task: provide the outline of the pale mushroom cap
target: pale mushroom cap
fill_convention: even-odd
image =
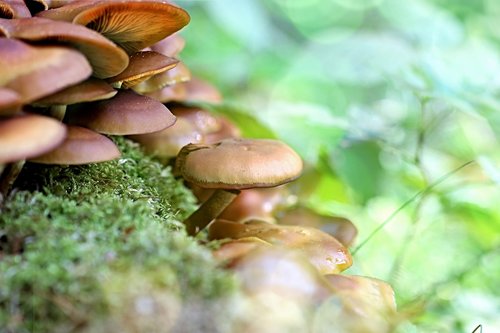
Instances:
[[[93,6],[81,12],[73,18],[73,23],[80,24],[88,27],[99,32],[119,45],[131,54],[152,45],[184,27],[189,22],[190,18],[186,11],[178,7],[168,3],[156,1],[131,1],[125,2],[110,1],[97,5]]]
[[[187,95],[187,91],[185,86],[182,82],[181,84],[176,84],[171,86],[167,86],[161,89],[154,91],[150,93],[144,93],[144,95],[152,98],[163,103],[174,102],[182,102],[186,100]]]
[[[0,121],[0,164],[8,163],[33,157],[44,153],[58,146],[64,139],[66,135],[66,126],[54,119],[48,117],[36,115],[21,115]]]
[[[108,138],[91,130],[76,126],[68,126],[68,133],[66,138],[63,143],[53,150],[45,154],[30,160],[32,162],[46,164],[55,164],[74,165],[95,163],[113,160],[119,158],[121,154],[115,144]]]
[[[28,19],[24,19],[10,20],[0,19],[0,29],[6,33],[7,37],[36,42],[43,41],[62,43],[69,44],[83,53],[87,58],[93,69],[93,76],[100,78],[107,78],[121,73],[127,66],[129,62],[128,56],[123,49],[97,32],[82,26],[66,22],[55,21],[42,18],[35,17]]]
[[[199,101],[211,103],[219,103],[222,101],[222,97],[220,93],[214,86],[203,80],[194,77],[189,81],[185,83],[185,86],[187,91],[187,95],[186,99],[189,101]]]
[[[125,88],[132,87],[153,76],[167,71],[173,68],[178,64],[178,60],[153,51],[139,51],[130,56],[129,65],[123,72],[107,80],[109,83],[119,82],[123,82],[123,87]]]
[[[92,69],[83,55],[76,51],[65,47],[32,47],[20,41],[12,39],[0,38],[0,85],[15,91],[20,95],[24,104],[48,95],[64,88],[82,81],[91,75]]]
[[[298,154],[285,144],[279,141],[262,139],[227,139],[215,144],[208,145],[200,144],[191,144],[182,148],[176,161],[176,169],[188,181],[206,188],[242,189],[257,187],[272,187],[289,182],[299,177],[302,170],[302,161]]]
[[[116,95],[117,91],[104,81],[95,78],[91,78],[87,80],[46,97],[33,103],[33,104],[42,106],[61,105],[69,105],[77,103],[88,102],[108,99]]]
[[[190,71],[183,62],[178,62],[175,67],[172,68],[157,74],[150,77],[146,80],[137,84],[133,88],[133,90],[139,93],[148,93],[153,92],[167,86],[177,85],[183,83],[188,82],[191,78],[191,73]]]
[[[209,235],[211,239],[253,237],[257,237],[276,246],[283,247],[296,250],[302,253],[321,274],[331,274],[338,273],[346,269],[352,265],[352,258],[348,250],[337,240],[333,237],[317,229],[305,227],[276,225],[256,220],[250,221],[244,224],[222,220],[217,220],[209,226]]]
[[[180,36],[180,35],[176,33],[160,41],[151,46],[151,50],[158,52],[167,56],[175,57],[181,52],[185,45],[185,39]]]
[[[0,116],[12,115],[16,113],[20,112],[21,107],[22,105],[22,101],[18,93],[12,90],[0,87]]]
[[[81,104],[75,109],[69,110],[66,114],[68,123],[90,128],[100,133],[114,135],[128,135],[150,133],[162,130],[173,125],[176,119],[164,105],[157,101],[148,97],[139,95],[131,91],[120,91],[116,96],[111,99],[98,102]]]

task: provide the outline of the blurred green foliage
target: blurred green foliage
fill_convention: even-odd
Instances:
[[[500,131],[500,2],[496,0],[237,0],[179,1],[192,15],[192,23],[183,32],[188,42],[182,56],[194,72],[216,84],[222,91],[227,102],[219,112],[230,113],[249,136],[280,137],[298,150],[313,170],[307,177],[316,177],[315,186],[299,196],[305,205],[324,212],[347,215],[356,223],[360,231],[358,244],[411,197],[423,190],[356,253],[354,266],[348,273],[364,274],[388,280],[395,288],[400,308],[405,317],[399,332],[470,332],[481,323],[485,332],[500,332],[500,260],[499,251],[500,219],[500,153],[498,138]],[[427,192],[430,185],[447,173],[449,178]],[[475,161],[453,174],[448,173],[470,161]]]

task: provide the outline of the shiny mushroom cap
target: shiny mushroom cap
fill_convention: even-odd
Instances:
[[[153,51],[139,51],[130,56],[129,65],[123,72],[107,80],[109,83],[122,83],[122,88],[127,88],[132,87],[153,76],[167,71],[173,68],[178,64],[178,60]]]
[[[89,77],[92,71],[87,61],[83,55],[76,51],[65,47],[54,47],[42,46],[36,47],[30,46],[20,41],[12,39],[0,38],[0,86],[13,90],[18,93],[25,104],[82,81]]]
[[[131,91],[120,91],[117,95],[110,99],[97,102],[80,104],[67,112],[67,119],[68,123],[90,128],[100,133],[112,135],[128,135],[150,133],[162,130],[173,125],[176,119],[164,105],[153,99],[139,95]]]
[[[215,144],[191,144],[183,147],[176,160],[176,171],[188,181],[205,188],[236,189],[242,189],[258,187],[274,187],[291,181],[299,177],[302,169],[302,160],[290,147],[280,141],[261,139],[227,139]]]
[[[0,164],[4,164],[37,156],[47,152],[53,149],[63,142],[66,135],[66,126],[58,121],[48,117],[37,115],[21,115],[19,116],[11,117],[4,120],[0,120]]]
[[[39,106],[64,105],[70,105],[78,103],[95,101],[109,99],[116,95],[117,91],[104,81],[95,78],[91,78],[78,84],[67,88],[56,93],[48,96],[33,103],[34,105]]]
[[[44,41],[54,43],[54,42],[67,44],[77,49],[85,55],[92,67],[94,76],[100,78],[107,78],[121,73],[127,66],[129,62],[128,56],[125,51],[112,42],[95,31],[79,25],[35,17],[28,19],[22,19],[10,20],[0,19],[0,28],[7,37],[19,39],[32,42],[37,42]]]
[[[135,1],[109,0],[105,1],[99,0],[74,1],[66,6],[38,13],[37,16],[76,23],[97,31],[119,45],[131,54],[150,46],[163,39],[187,25],[190,19],[186,11],[172,4],[160,1]]]
[[[103,162],[117,159],[121,155],[116,145],[108,138],[91,130],[76,126],[68,126],[68,133],[66,139],[55,149],[43,155],[30,159],[30,162],[45,164],[72,165],[76,165]]]
[[[348,250],[337,240],[333,237],[317,229],[305,227],[276,225],[256,220],[250,221],[244,224],[222,220],[216,220],[209,226],[209,237],[212,239],[253,237],[257,237],[274,245],[291,249],[295,249],[305,255],[309,260],[318,270],[321,274],[331,274],[338,273],[346,269],[352,265],[352,258]]]

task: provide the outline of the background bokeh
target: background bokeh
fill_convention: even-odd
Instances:
[[[247,136],[280,138],[294,147],[311,166],[296,189],[300,203],[323,213],[338,214],[351,218],[359,229],[354,265],[347,273],[368,275],[389,281],[395,289],[404,322],[398,332],[471,332],[481,323],[485,332],[500,332],[500,149],[498,139],[500,129],[500,0],[208,0],[178,2],[192,14],[191,24],[182,32],[188,43],[181,57],[195,73],[213,83],[223,92],[225,103],[215,109],[237,121]]]

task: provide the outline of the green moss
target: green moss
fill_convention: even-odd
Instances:
[[[200,246],[185,234],[179,221],[195,208],[193,196],[179,181],[173,178],[169,169],[143,155],[136,145],[122,138],[115,138],[123,153],[121,160],[86,166],[68,167],[26,166],[16,186],[19,190],[8,199],[0,216],[0,327],[9,327],[14,332],[36,331],[41,332],[72,331],[106,317],[117,308],[114,304],[120,303],[120,297],[130,297],[130,290],[126,290],[129,275],[139,276],[141,282],[135,283],[136,295],[141,295],[140,286],[148,286],[148,293],[168,293],[173,297],[210,299],[226,295],[234,289],[234,281],[227,273],[216,268],[208,250]]]

